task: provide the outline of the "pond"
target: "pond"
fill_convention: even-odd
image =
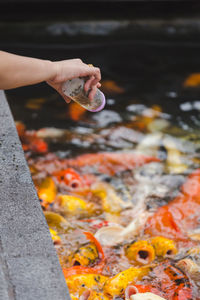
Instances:
[[[161,296],[165,299],[198,299],[200,292],[200,223],[199,219],[200,205],[199,195],[200,187],[200,134],[200,74],[199,45],[194,43],[147,41],[137,41],[130,40],[112,41],[105,45],[64,50],[59,50],[51,56],[55,59],[74,57],[78,57],[101,68],[102,72],[102,90],[108,100],[105,109],[98,113],[91,113],[82,109],[74,103],[67,104],[49,87],[43,84],[7,92],[9,103],[21,135],[23,145],[37,191],[48,222],[58,255],[73,299],[122,299],[129,298],[136,292],[151,292]],[[93,234],[102,245],[98,246]],[[127,279],[130,275],[125,270],[131,271],[131,280]],[[121,285],[121,275],[126,277]],[[158,281],[159,273],[162,280]],[[93,274],[90,279],[88,273]],[[26,126],[25,132],[22,123]]]

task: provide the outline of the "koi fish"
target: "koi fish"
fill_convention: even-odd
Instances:
[[[125,290],[129,284],[135,283],[136,281],[141,280],[145,276],[151,271],[151,268],[148,266],[144,266],[139,268],[131,267],[119,273],[113,277],[108,279],[106,282],[104,286],[104,292],[109,295],[113,297],[118,296],[120,296],[124,294]]]
[[[26,137],[26,140],[23,144],[22,142],[22,147],[24,151],[31,151],[31,152],[40,154],[47,153],[48,149],[48,147],[47,143],[43,140],[39,138],[32,136],[34,137],[28,136],[30,137]]]
[[[89,244],[84,246],[83,246],[78,249],[74,254],[68,257],[69,262],[74,266],[76,265],[87,266],[95,263],[96,259],[98,259],[98,252],[96,246],[93,244]]]
[[[102,299],[106,300],[110,300],[110,297],[109,297],[101,292],[97,292],[93,290],[89,289],[91,290],[86,290],[80,297],[79,299],[82,300],[102,300]]]
[[[107,183],[101,182],[95,182],[91,187],[91,193],[95,196],[99,198],[102,206],[103,211],[109,213],[117,214],[121,212],[123,208],[128,208],[132,207],[132,205],[129,200],[126,202],[121,199],[117,194],[115,190],[112,186]]]
[[[101,88],[104,93],[115,94],[121,94],[125,92],[124,88],[123,88],[119,86],[118,86],[116,82],[112,80],[104,80],[100,83],[102,83],[102,88]]]
[[[23,150],[26,151],[30,151],[34,153],[46,153],[48,150],[48,146],[46,142],[42,139],[37,137],[37,132],[35,131],[30,131],[26,130],[26,128],[24,124],[20,122],[16,122],[16,127],[19,137],[21,141]]]
[[[50,177],[46,177],[37,188],[38,196],[41,202],[41,204],[44,208],[48,207],[48,205],[55,201],[56,193],[57,192],[55,184],[52,178]]]
[[[138,167],[146,163],[151,163],[149,162],[156,161],[156,162],[161,161],[157,158],[143,155],[130,153],[110,153],[108,152],[106,153],[84,154],[77,157],[77,158],[73,159],[69,159],[67,162],[70,167],[78,167],[80,168],[89,166],[95,168],[97,172],[107,174],[111,176],[119,172],[121,172],[127,170],[131,170],[136,167]]]
[[[134,242],[130,244],[125,247],[125,254],[127,258],[131,261],[133,261],[140,265],[147,264],[151,263],[155,258],[155,251],[152,245],[151,244],[144,240],[139,240],[141,241]]]
[[[20,139],[24,137],[23,136],[25,135],[26,128],[25,125],[21,122],[17,121],[18,122],[15,122],[16,129]]]
[[[72,168],[68,168],[63,170],[53,172],[52,175],[58,183],[59,184],[61,184],[71,191],[77,191],[83,189],[88,188],[93,181],[91,180],[95,180],[90,176],[88,175],[81,175],[76,171]]]
[[[153,237],[150,241],[151,245],[154,247],[156,256],[163,257],[167,257],[177,254],[178,250],[177,249],[174,241],[163,237],[157,236],[159,237]]]
[[[153,121],[154,121],[161,115],[162,111],[161,107],[156,105],[154,105],[150,108],[147,108],[143,110],[142,115],[140,115],[136,116],[136,118],[134,117],[133,121],[128,123],[127,126],[130,127],[134,127],[132,128],[137,129],[141,132],[145,132],[150,130],[148,129],[151,129],[151,125]]]
[[[80,294],[80,295],[84,293],[86,289],[90,289],[99,291],[102,290],[104,284],[108,278],[102,275],[96,274],[81,274],[77,275],[73,275],[66,278],[66,282],[69,289],[70,293],[76,293]],[[88,298],[91,299],[100,299],[98,298]]]
[[[50,211],[44,211],[44,213],[47,223],[49,227],[57,232],[62,232],[70,228],[70,225],[65,218],[58,214]]]
[[[70,118],[74,121],[78,121],[83,117],[86,112],[86,109],[82,107],[78,104],[74,102],[72,104],[71,102],[68,108],[68,113]]]
[[[179,269],[174,266],[168,261],[165,261],[159,265],[155,268],[154,268],[153,272],[156,276],[156,282],[155,284],[159,285],[161,290],[165,293],[168,299],[179,300],[189,300],[193,299],[192,294],[192,286],[188,277]]]
[[[70,195],[60,195],[58,198],[58,203],[63,215],[73,215],[88,216],[94,213],[95,211],[95,205],[92,203],[78,197],[77,197]]]
[[[185,80],[183,84],[184,87],[198,87],[200,84],[200,73],[193,73],[189,75]]]
[[[91,232],[84,232],[85,235],[88,240],[95,245],[96,248],[98,253],[98,260],[94,267],[90,267],[77,265],[69,268],[63,268],[63,273],[65,278],[67,278],[74,275],[87,274],[101,274],[106,262],[105,255],[103,249],[101,245]]]
[[[165,297],[161,299],[189,300],[193,299],[192,294],[191,284],[187,276],[180,270],[174,266],[168,261],[166,261],[155,267],[153,271],[154,275],[156,275],[156,279],[152,279],[151,284],[146,283],[141,285],[135,284],[127,287],[125,293],[126,299],[137,299],[130,296],[135,294],[137,295],[141,293],[141,295],[150,292],[157,295]],[[157,299],[156,297],[146,299]],[[139,299],[143,299],[142,297],[137,298]]]
[[[56,231],[50,228],[49,229],[51,236],[51,237],[53,241],[54,245],[58,245],[61,244],[61,239]]]
[[[52,175],[57,179],[59,183],[63,183],[62,182],[69,186],[73,189],[73,188],[82,187],[83,185],[83,181],[81,177],[76,171],[71,168],[69,168],[67,169],[55,172]]]
[[[200,169],[196,169],[188,178],[186,182],[182,186],[180,195],[179,195],[167,205],[160,207],[154,215],[149,217],[146,224],[145,233],[149,234],[152,236],[160,235],[169,238],[175,239],[181,241],[185,241],[189,239],[187,235],[187,230],[195,228],[199,224],[200,204]]]

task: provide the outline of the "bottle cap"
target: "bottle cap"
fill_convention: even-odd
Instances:
[[[102,110],[105,106],[106,102],[105,95],[103,94],[104,93],[99,90],[99,94],[101,97],[101,105],[97,108],[93,110],[88,109],[89,111],[94,112],[98,112]]]

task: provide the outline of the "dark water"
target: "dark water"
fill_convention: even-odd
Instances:
[[[200,88],[185,88],[183,84],[186,78],[192,73],[196,73],[200,72],[200,58],[199,60],[200,47],[195,44],[181,42],[177,43],[151,42],[135,42],[131,41],[111,41],[110,44],[77,48],[65,51],[61,49],[47,52],[48,58],[57,59],[80,57],[84,61],[100,67],[102,71],[102,76],[103,80],[112,80],[125,91],[119,94],[108,90],[106,92],[107,104],[104,111],[96,114],[87,112],[79,122],[73,121],[69,118],[68,111],[68,107],[58,94],[45,84],[29,87],[22,88],[7,92],[10,105],[15,119],[24,122],[28,129],[38,129],[42,127],[53,127],[72,130],[78,130],[87,133],[95,132],[99,129],[106,128],[112,128],[120,124],[126,123],[130,123],[134,116],[143,114],[143,110],[150,108],[154,105],[160,106],[163,113],[162,118],[166,119],[170,123],[170,127],[175,127],[169,134],[176,132],[181,135],[190,136],[189,139],[195,139],[195,142],[199,142],[198,132],[200,125]],[[110,147],[100,144],[87,145],[77,141],[77,145],[74,144],[70,147],[79,152],[94,151],[110,149]],[[34,98],[44,98],[44,102],[39,109],[27,108],[27,102]],[[66,145],[52,145],[53,150],[66,150]],[[44,57],[44,51],[38,50],[36,54]]]

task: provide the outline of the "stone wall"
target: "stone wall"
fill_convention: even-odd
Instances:
[[[47,224],[40,205],[31,177],[17,133],[13,119],[4,94],[1,90],[0,93],[0,300],[65,300],[70,299],[65,281],[50,235]]]

